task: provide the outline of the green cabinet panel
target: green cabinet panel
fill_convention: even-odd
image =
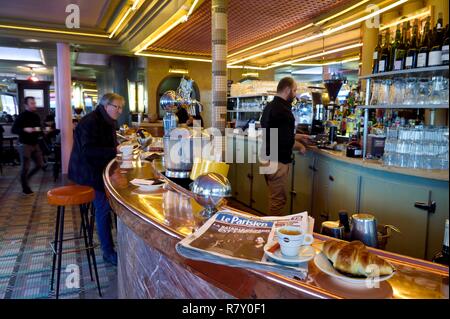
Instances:
[[[328,211],[330,220],[338,220],[339,218],[338,214],[340,210],[346,210],[350,215],[356,212],[358,208],[357,206],[359,190],[359,174],[354,170],[353,170],[346,165],[338,162],[330,163],[328,174]]]
[[[251,164],[245,163],[236,163],[232,166],[234,166],[235,176],[235,183],[236,184],[232,185],[233,195],[235,199],[244,204],[250,207],[251,193],[251,175],[252,169]]]
[[[444,233],[445,220],[449,218],[449,200],[448,183],[444,182],[438,182],[440,183],[435,183],[430,187],[431,193],[431,200],[436,202],[436,212],[429,215],[428,243],[427,252],[427,259],[431,260],[434,254],[442,249],[442,245],[443,241]]]
[[[259,164],[253,164],[252,167],[253,184],[252,185],[252,203],[251,207],[256,210],[266,215],[270,214],[269,213],[269,191],[263,174],[260,174],[259,170],[260,166]]]
[[[399,182],[385,174],[383,174],[379,177],[374,174],[363,174],[361,182],[361,212],[371,213],[375,216],[379,224],[390,224],[396,226],[401,230],[401,234],[394,233],[388,241],[386,250],[418,258],[425,258],[427,216],[427,212],[414,207],[416,201],[428,201],[428,189],[420,184],[412,184],[399,181]]]
[[[321,224],[324,221],[329,220],[329,207],[328,203],[329,181],[329,163],[321,157],[316,157],[314,165],[314,169],[313,186],[311,215],[315,220],[314,227],[314,231],[319,232]]]
[[[311,215],[312,192],[314,173],[313,169],[314,161],[314,154],[311,152],[309,152],[304,155],[300,155],[299,153],[295,152],[295,160],[293,169],[294,171],[293,178],[293,182],[292,209],[292,213],[297,213],[301,212],[306,211]]]

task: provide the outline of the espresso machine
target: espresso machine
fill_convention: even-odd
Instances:
[[[322,87],[308,87],[311,91],[313,108],[313,112],[314,112],[312,121],[311,126],[310,135],[316,135],[323,134],[324,130],[324,123],[326,114],[325,113],[323,101],[322,97],[324,88]]]
[[[331,120],[334,113],[335,108],[339,106],[336,102],[337,97],[340,90],[342,86],[342,79],[333,78],[324,81],[325,89],[326,87],[329,97],[329,102],[327,108],[327,120]]]

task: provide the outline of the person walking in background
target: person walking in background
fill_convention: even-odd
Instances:
[[[36,114],[36,103],[33,97],[24,97],[25,111],[20,114],[15,120],[11,132],[19,136],[19,150],[21,165],[20,179],[21,179],[22,190],[25,195],[34,194],[29,185],[29,179],[41,169],[44,168],[44,164],[42,152],[39,146],[39,138],[42,133],[41,126],[41,120],[38,114]],[[31,161],[33,160],[36,166],[29,172]]]
[[[81,185],[92,186],[95,190],[95,198],[94,202],[97,232],[100,240],[104,260],[114,265],[117,265],[117,254],[114,247],[111,230],[111,208],[106,195],[102,176],[104,170],[109,162],[115,158],[118,143],[116,137],[117,120],[122,112],[123,107],[125,102],[122,96],[112,93],[107,93],[100,100],[99,104],[94,111],[83,117],[79,122],[74,131],[74,142],[69,164],[69,168],[68,175],[69,179]]]

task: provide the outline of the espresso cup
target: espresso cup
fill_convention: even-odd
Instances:
[[[122,145],[120,148],[121,153],[122,151],[123,157],[124,158],[128,158],[132,156],[133,152],[133,145],[129,144],[125,144],[127,145]]]
[[[278,241],[280,246],[281,254],[290,257],[294,257],[298,255],[300,247],[306,245],[311,245],[314,239],[312,235],[303,232],[300,227],[292,226],[283,226],[285,227],[278,228],[276,232],[278,237]]]

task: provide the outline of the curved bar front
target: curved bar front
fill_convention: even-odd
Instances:
[[[148,161],[133,161],[133,168],[121,169],[118,161],[114,160],[107,167],[104,174],[105,188],[113,208],[118,217],[117,232],[118,254],[118,298],[341,298],[352,297],[352,291],[334,287],[332,282],[324,280],[322,275],[312,262],[309,265],[309,274],[306,282],[285,277],[278,274],[242,269],[185,259],[176,252],[175,246],[182,238],[198,229],[204,222],[199,213],[203,208],[191,197],[189,192],[169,181],[164,188],[152,193],[143,193],[129,182],[135,178],[151,178],[159,175]],[[398,273],[389,280],[389,289],[385,289],[385,294],[377,297],[443,298],[448,290],[448,268],[435,265],[424,261],[375,250],[396,265]],[[429,284],[425,287],[409,279],[425,278]],[[315,235],[316,239],[315,245],[319,245],[325,236]]]

